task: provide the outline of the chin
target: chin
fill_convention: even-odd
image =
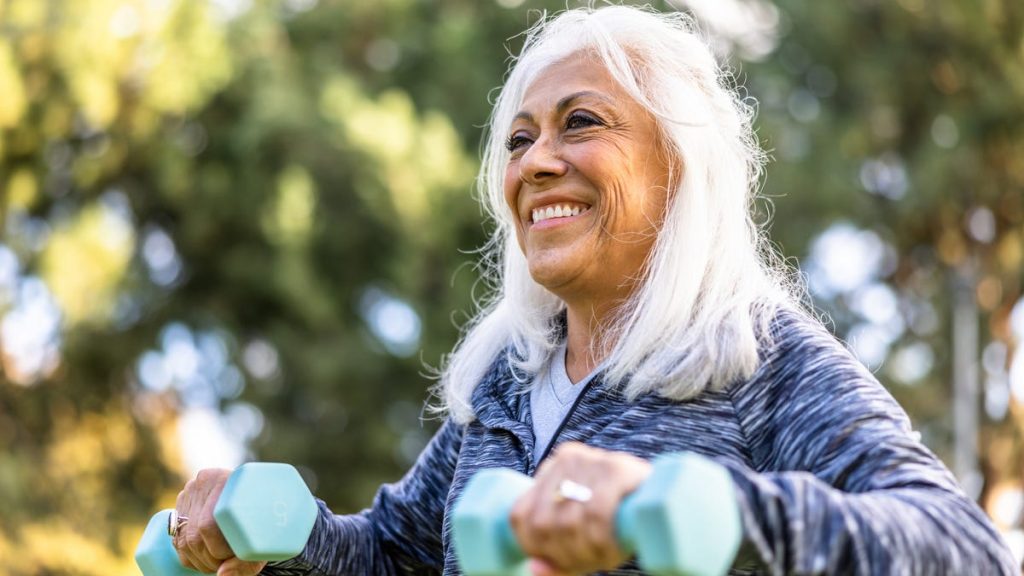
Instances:
[[[578,276],[574,267],[567,266],[565,263],[551,262],[541,262],[539,263],[529,262],[529,272],[534,281],[556,295],[560,293],[562,288],[571,282],[574,277]]]

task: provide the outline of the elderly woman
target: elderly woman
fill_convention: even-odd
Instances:
[[[323,503],[310,540],[300,556],[273,566],[233,558],[210,513],[228,471],[203,471],[178,497],[178,512],[193,519],[174,540],[184,564],[218,574],[459,574],[450,534],[451,508],[470,477],[483,467],[508,467],[537,477],[534,487],[517,501],[510,516],[514,532],[536,575],[577,574],[610,569],[621,575],[642,573],[616,545],[613,526],[617,504],[649,476],[653,456],[686,450],[710,457],[729,471],[741,513],[743,545],[732,569],[749,574],[1015,574],[1012,557],[987,518],[912,431],[907,417],[881,385],[802,308],[789,276],[750,217],[763,157],[750,130],[752,112],[729,87],[724,74],[685,16],[616,6],[568,11],[533,27],[496,104],[479,180],[486,206],[497,225],[491,244],[495,291],[451,356],[440,384],[447,419],[405,478],[381,488],[370,508],[357,515],[333,515]],[[587,496],[558,497],[566,478]]]

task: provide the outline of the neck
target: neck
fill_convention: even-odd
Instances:
[[[601,331],[605,321],[609,319],[614,310],[612,306],[606,306],[602,309],[594,306],[576,306],[568,305],[567,310],[567,325],[566,356],[565,363],[567,374],[572,382],[576,383],[592,372],[597,365],[603,360],[607,352],[606,347],[602,346],[602,336]]]

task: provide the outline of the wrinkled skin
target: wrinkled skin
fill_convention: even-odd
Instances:
[[[532,278],[566,303],[568,324],[568,373],[573,382],[583,377],[598,363],[600,352],[592,350],[600,324],[633,293],[663,222],[668,193],[670,166],[655,119],[620,87],[603,67],[587,56],[575,55],[549,66],[527,89],[524,101],[508,131],[507,146],[511,155],[504,176],[504,197],[513,217],[518,242],[526,258]],[[533,208],[568,204],[585,209],[576,216],[533,222]]]

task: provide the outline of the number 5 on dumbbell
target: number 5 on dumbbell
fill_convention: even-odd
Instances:
[[[295,468],[287,464],[269,463],[247,463],[236,469],[229,478],[215,506],[214,515],[217,524],[235,555],[243,560],[260,561],[284,560],[298,555],[303,549],[315,522],[318,511],[314,498]],[[162,510],[151,519],[136,550],[135,559],[144,576],[185,576],[198,573],[182,567],[167,531],[171,510]]]
[[[734,560],[742,538],[742,531],[734,486],[727,469],[708,459],[689,452],[660,457],[654,461],[651,475],[641,486],[622,501],[616,514],[616,534],[620,547],[629,554],[635,553],[644,570],[658,576],[717,576],[726,574]],[[533,485],[533,479],[508,469],[488,469],[478,473],[469,481],[453,512],[453,532],[455,549],[461,569],[468,576],[519,576],[528,574],[524,555],[511,529],[509,515],[515,501]]]

